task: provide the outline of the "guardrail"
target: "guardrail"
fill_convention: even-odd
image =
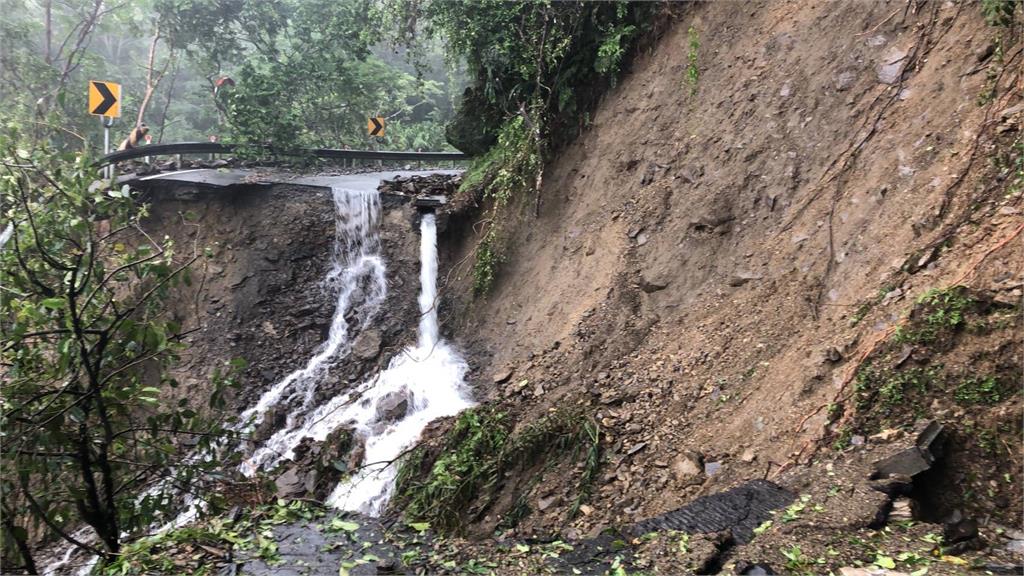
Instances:
[[[186,142],[182,143],[162,144],[151,145],[114,152],[98,159],[94,164],[99,167],[127,160],[144,157],[191,154],[219,154],[230,153],[235,149],[235,145],[207,142]],[[456,152],[421,152],[387,151],[349,150],[316,148],[308,149],[293,155],[309,154],[319,158],[336,159],[394,160],[401,161],[443,161],[468,159],[467,155]]]

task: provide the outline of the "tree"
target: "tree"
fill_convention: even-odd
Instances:
[[[170,319],[162,303],[176,283],[189,281],[189,268],[200,256],[197,247],[179,255],[171,239],[152,239],[143,226],[147,208],[136,203],[127,187],[119,190],[95,185],[97,173],[84,155],[61,155],[45,149],[31,150],[17,146],[18,134],[10,131],[0,136],[0,190],[4,208],[3,221],[12,223],[9,238],[0,250],[0,332],[4,336],[0,356],[4,373],[0,422],[6,438],[0,450],[5,472],[0,483],[7,545],[32,568],[28,545],[53,535],[107,559],[118,552],[123,532],[131,534],[173,511],[174,499],[167,496],[190,488],[199,473],[219,463],[216,458],[195,458],[196,452],[210,454],[227,433],[225,422],[208,421],[188,399],[169,405],[161,400],[164,388],[178,385],[165,371],[183,345],[187,332]],[[233,384],[230,371],[214,374],[210,407],[221,407],[223,387]],[[83,524],[90,527],[96,539],[76,536],[76,529]],[[11,511],[28,509],[28,514],[12,516]]]

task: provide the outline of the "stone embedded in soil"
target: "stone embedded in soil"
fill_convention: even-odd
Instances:
[[[739,287],[744,285],[753,280],[759,280],[764,277],[761,275],[749,272],[740,272],[731,276],[728,280],[728,285],[732,287]]]
[[[869,439],[875,442],[890,442],[898,439],[903,436],[903,431],[899,429],[886,429],[869,437]]]
[[[890,522],[896,522],[912,520],[913,516],[911,501],[909,498],[902,497],[894,500],[892,504],[892,508],[889,513],[888,520]]]
[[[722,467],[722,463],[718,461],[705,463],[704,470],[705,474],[710,477],[715,475],[720,472]]]
[[[673,460],[671,467],[673,475],[678,481],[688,483],[692,481],[699,481],[703,474],[703,464],[701,456],[694,452],[684,451]]]
[[[906,65],[908,53],[903,49],[894,48],[887,51],[881,63],[877,69],[878,82],[891,85],[898,83],[902,77],[903,71]]]
[[[642,291],[649,294],[665,289],[669,284],[669,280],[644,273],[641,277],[639,285]]]
[[[511,369],[505,369],[496,373],[495,373],[492,379],[493,383],[498,384],[504,383],[510,379],[513,373]]]

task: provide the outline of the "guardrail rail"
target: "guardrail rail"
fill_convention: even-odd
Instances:
[[[94,164],[101,167],[127,160],[146,157],[191,154],[224,154],[232,152],[236,147],[235,145],[209,142],[185,142],[177,143],[149,145],[111,153],[98,159]],[[448,161],[469,159],[465,154],[457,152],[426,152],[351,150],[316,148],[301,151],[290,155],[308,154],[320,158],[330,159],[418,161]]]

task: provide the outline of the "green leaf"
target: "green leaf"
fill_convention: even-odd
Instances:
[[[357,523],[346,521],[339,518],[334,518],[329,525],[329,529],[335,531],[353,532],[361,526]]]
[[[48,298],[41,301],[40,304],[46,308],[55,310],[63,308],[65,303],[65,299],[61,298]]]
[[[426,522],[411,522],[407,525],[418,532],[424,532],[430,528],[430,523]]]
[[[894,569],[896,566],[895,560],[890,557],[882,555],[876,555],[875,564],[881,568],[890,569]]]

